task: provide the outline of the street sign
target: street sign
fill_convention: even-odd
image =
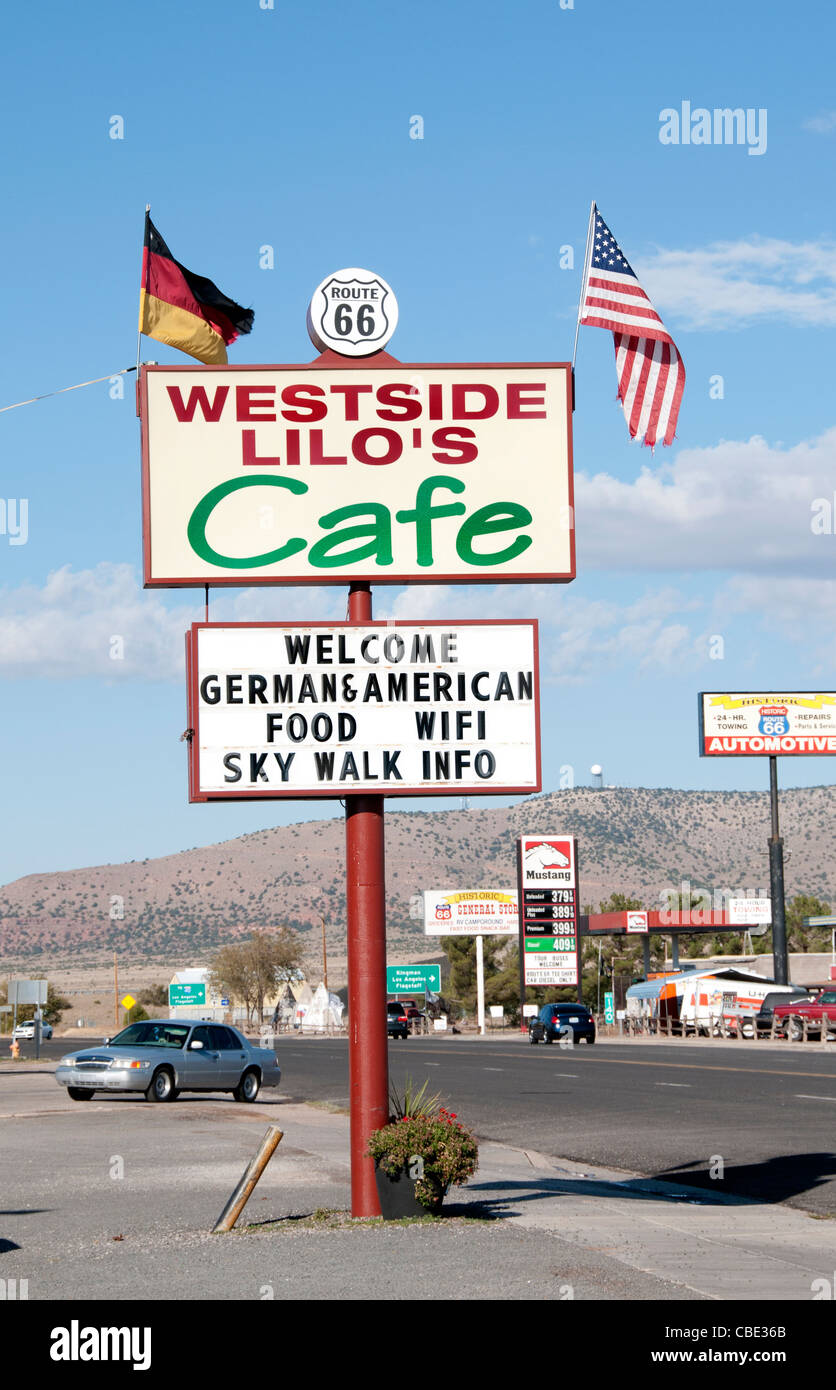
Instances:
[[[802,919],[804,927],[836,927],[836,915],[825,915],[823,916],[813,916]]]
[[[132,995],[126,994],[120,1002],[126,1010],[130,1010],[135,1005],[136,1001]]]
[[[644,911],[627,910],[626,930],[628,934],[640,933],[644,934],[648,934],[648,913]]]
[[[310,798],[372,792],[385,795],[526,793],[541,790],[538,703],[537,622],[501,620],[427,623],[194,624],[187,638],[190,738],[190,801],[257,798]]]
[[[704,693],[699,695],[700,756],[836,755],[836,692],[750,692]]]
[[[576,986],[579,982],[579,955],[578,938],[579,894],[576,838],[572,836],[527,835],[517,839],[518,897],[520,908],[520,949],[524,985],[547,985]]]
[[[611,1024],[615,1022],[614,992],[605,992],[604,997],[604,1023]]]
[[[221,998],[220,1003],[221,1007],[229,1007],[230,1002],[229,998]]]
[[[9,1005],[46,1005],[48,996],[48,982],[44,980],[35,980],[20,979],[8,981],[7,998]]]
[[[141,367],[140,384],[143,466],[144,585],[148,586],[292,584],[566,582],[575,575],[571,431],[572,372],[568,363],[479,364],[395,363],[345,359],[325,365]],[[324,342],[340,326],[320,319],[316,330]]]
[[[423,897],[424,908],[423,915],[425,934],[441,936],[472,935],[516,935],[518,931],[517,893],[515,889],[479,890],[424,890]]]
[[[172,1007],[193,1005],[202,1007],[206,1002],[206,985],[201,983],[193,984],[170,984],[168,988],[169,994],[169,1006]]]
[[[387,982],[386,986],[388,994],[405,995],[430,992],[439,994],[441,985],[440,965],[410,965],[408,966],[387,966],[386,971]]]

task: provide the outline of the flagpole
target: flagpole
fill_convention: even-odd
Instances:
[[[591,204],[586,243],[583,272],[572,358],[572,369],[574,373],[582,307],[584,302],[587,282],[596,206],[594,199]]]
[[[141,345],[141,337],[142,333],[141,326],[141,317],[138,328],[137,339],[136,370],[137,374],[137,383],[139,382]],[[146,224],[150,209],[150,204],[146,204],[145,215],[146,213]],[[144,234],[143,236],[143,259],[144,257]],[[141,284],[141,289],[145,287]]]

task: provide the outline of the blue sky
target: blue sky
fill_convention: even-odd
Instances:
[[[231,361],[310,361],[304,314],[313,289],[330,270],[358,264],[382,273],[398,294],[401,322],[389,350],[404,361],[567,360],[571,355],[589,203],[593,196],[677,341],[688,375],[676,444],[653,454],[631,443],[617,403],[611,334],[586,328],[580,332],[574,425],[578,579],[567,587],[376,591],[376,610],[408,617],[539,616],[542,626],[544,791],[602,762],[606,781],[620,785],[765,788],[766,763],[697,757],[696,693],[701,689],[833,687],[836,537],[811,530],[815,500],[836,492],[834,156],[836,141],[832,6],[808,3],[801,25],[783,3],[617,4],[612,0],[532,0],[523,7],[472,0],[414,6],[249,0],[148,3],[137,9],[100,4],[17,7],[6,23],[3,106],[2,406],[133,364],[144,204],[177,257],[256,311],[254,333],[231,348]],[[6,810],[0,877],[174,852],[270,825],[341,812],[339,805],[188,806],[186,795],[182,631],[203,612],[201,592],[140,589],[139,434],[130,376],[120,400],[107,382],[0,414],[1,498],[29,500],[26,544],[0,532],[0,737]],[[766,111],[766,146],[661,144],[660,113],[683,105]],[[342,617],[344,590],[231,592],[213,602],[213,617]],[[829,784],[832,767],[824,759],[782,760],[782,785]],[[178,352],[144,339],[143,358],[183,363]],[[125,638],[125,661],[109,660],[111,636]],[[275,269],[259,269],[261,246],[274,247]],[[424,118],[423,140],[409,138],[414,115]],[[574,268],[560,268],[564,247],[574,248]],[[439,808],[439,799],[389,805]]]

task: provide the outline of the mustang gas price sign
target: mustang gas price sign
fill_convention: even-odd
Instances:
[[[700,755],[707,755],[836,755],[836,692],[746,692],[741,693],[701,693],[699,697],[700,731]]]
[[[523,793],[540,790],[537,642],[537,622],[500,621],[492,622],[325,624],[194,624],[187,638],[190,727],[190,798],[194,801],[256,797],[341,797],[353,792],[373,792],[387,796],[467,791]]]
[[[520,904],[520,949],[524,964],[524,983],[528,985],[565,986],[579,984],[578,934],[579,900],[577,844],[575,836],[529,835],[517,840],[518,893]]]
[[[328,366],[142,367],[140,386],[143,454],[144,572],[145,586],[289,584],[567,581],[575,574],[571,453],[571,370],[568,364],[399,364],[336,358]],[[338,313],[321,315],[321,333],[339,332]],[[356,319],[344,309],[349,328]]]

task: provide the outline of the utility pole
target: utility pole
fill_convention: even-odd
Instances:
[[[777,984],[788,985],[788,957],[785,912],[783,845],[779,830],[777,757],[770,754],[769,761],[770,778],[771,832],[769,843],[770,891],[772,906],[772,925],[774,977]]]
[[[119,1028],[119,1011],[118,988],[118,970],[116,953],[114,952],[113,960],[114,964],[114,1019],[117,1032]]]
[[[321,915],[322,937],[323,978],[326,991],[328,990],[327,963],[326,936],[326,926],[324,916]]]

